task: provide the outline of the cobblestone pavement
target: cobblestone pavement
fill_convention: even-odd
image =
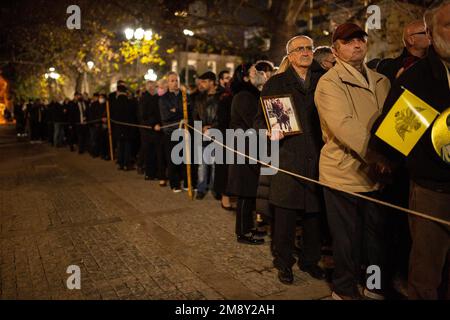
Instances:
[[[202,201],[190,201],[185,193],[175,194],[153,182],[146,181],[134,172],[118,172],[113,163],[70,152],[66,149],[54,149],[45,144],[34,144],[16,141],[13,128],[2,126],[0,133],[0,299],[327,299],[330,294],[328,283],[314,279],[294,266],[295,282],[289,287],[278,282],[276,272],[272,266],[268,243],[262,246],[250,246],[237,243],[234,234],[234,214],[222,210],[217,202],[209,195]],[[66,272],[69,265],[78,265],[81,270],[81,290],[69,290],[65,284],[69,276]]]

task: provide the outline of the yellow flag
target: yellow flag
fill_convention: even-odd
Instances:
[[[387,115],[379,127],[375,134],[380,138],[406,156],[408,156],[411,151],[439,114],[435,109],[403,87],[404,91]]]

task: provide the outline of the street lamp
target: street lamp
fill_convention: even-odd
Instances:
[[[183,31],[184,35],[192,37],[196,34],[194,32],[188,29],[184,29]]]
[[[153,35],[153,31],[150,29],[145,30],[142,28],[138,28],[135,30],[131,28],[126,28],[124,31],[126,39],[129,40],[137,40],[139,41],[143,39],[147,41],[151,40]]]
[[[44,76],[46,79],[50,78],[56,80],[60,78],[60,74],[56,72],[54,67],[50,67],[49,69],[49,73],[45,73]]]
[[[144,35],[144,39],[147,41],[150,41],[152,39],[153,33],[151,29],[147,30],[146,30]]]
[[[150,69],[146,72],[148,73],[144,75],[144,79],[148,81],[156,81],[157,79],[157,75],[154,71],[153,69]]]
[[[45,73],[44,76],[47,81],[47,82],[49,89],[50,97],[52,98],[56,96],[57,90],[57,81],[61,76],[58,72],[57,74],[55,67],[51,67],[47,70],[49,71]]]
[[[188,88],[189,84],[189,69],[188,50],[188,38],[186,38],[185,53],[186,51],[186,58],[185,77],[185,84]],[[188,37],[192,37],[196,34],[194,32],[188,29],[184,29],[183,32],[184,35]]]
[[[153,31],[151,29],[143,30],[145,29],[139,27],[135,30],[131,28],[127,28],[124,30],[125,36],[127,40],[132,42],[132,44],[137,44],[140,48],[141,42],[142,40],[146,41],[150,41],[152,39],[153,35]],[[139,61],[140,55],[138,50],[138,59],[136,59],[136,72],[138,75],[139,71]]]
[[[134,31],[134,38],[137,40],[142,40],[144,37],[145,33],[144,29],[140,28],[139,28]]]
[[[126,35],[127,40],[131,40],[133,38],[134,34],[134,30],[130,28],[126,28],[124,32],[125,32],[125,37]]]
[[[91,70],[93,69],[94,65],[95,65],[93,61],[88,61],[87,64],[88,69]]]
[[[51,72],[49,75],[49,77],[55,80],[59,79],[60,78],[60,74],[59,74],[55,72]]]

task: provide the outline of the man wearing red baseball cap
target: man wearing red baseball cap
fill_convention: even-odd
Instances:
[[[315,101],[319,114],[324,142],[319,163],[319,181],[332,185],[337,189],[324,188],[324,193],[330,230],[333,238],[333,248],[336,267],[333,276],[333,299],[360,299],[360,293],[358,289],[361,264],[366,256],[370,265],[377,265],[383,272],[383,250],[381,246],[383,235],[383,210],[376,204],[337,190],[336,189],[358,193],[375,198],[379,197],[378,191],[380,186],[370,174],[369,167],[374,161],[372,153],[367,150],[372,125],[381,112],[390,87],[389,79],[371,70],[364,63],[367,51],[367,33],[357,25],[352,23],[345,23],[338,26],[334,33],[332,50],[337,62],[319,81],[315,95]],[[384,298],[381,294],[372,288],[366,288],[364,294],[373,298]]]

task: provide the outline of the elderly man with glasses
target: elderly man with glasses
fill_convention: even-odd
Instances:
[[[404,49],[400,56],[394,59],[384,59],[378,64],[377,71],[390,79],[391,83],[401,75],[405,71],[421,59],[426,56],[428,48],[430,45],[430,41],[426,34],[425,25],[423,20],[416,20],[409,23],[404,27],[403,34]]]
[[[319,119],[314,101],[314,94],[317,83],[324,72],[320,66],[313,59],[313,40],[306,36],[297,36],[288,41],[286,48],[287,56],[284,72],[280,72],[269,79],[262,91],[261,97],[278,96],[291,96],[294,110],[302,127],[302,133],[289,135],[281,131],[271,130],[271,140],[280,140],[279,151],[279,167],[313,179],[318,179],[318,161],[322,143]],[[293,276],[292,267],[296,261],[294,257],[297,217],[301,218],[303,226],[301,253],[297,263],[300,270],[317,279],[324,279],[324,272],[318,264],[321,257],[321,244],[320,215],[323,211],[322,191],[320,187],[280,172],[270,177],[269,202],[274,208],[274,218],[272,251],[274,258],[273,264],[278,270],[278,279],[285,284],[293,284]],[[261,106],[256,119],[256,128],[267,128]]]

